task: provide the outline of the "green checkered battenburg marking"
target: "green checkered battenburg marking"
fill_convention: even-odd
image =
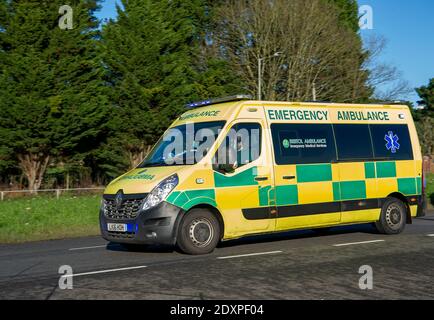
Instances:
[[[270,186],[260,187],[255,179],[257,172],[257,168],[253,168],[236,175],[230,176],[223,175],[216,172],[214,173],[215,183],[215,188],[232,187],[238,187],[258,185],[259,206],[263,207],[271,205],[282,206],[299,205],[298,189],[297,185],[290,185],[276,186],[275,189]],[[331,164],[312,165],[296,165],[297,177],[297,183],[331,182],[333,186],[333,191],[334,201],[360,200],[367,198],[366,181],[355,181],[333,182],[332,169]],[[166,201],[187,210],[195,205],[205,203],[216,206],[215,199],[215,189],[208,189],[204,190],[174,191],[168,197]],[[396,178],[397,171],[395,162],[368,162],[364,164],[365,174],[365,179],[386,178]],[[422,182],[420,177],[415,178],[397,178],[398,186],[397,191],[405,195],[416,195],[421,194],[422,188]]]
[[[416,177],[417,190],[417,194],[422,194],[422,179],[423,178],[419,177],[417,179]]]
[[[398,179],[398,191],[403,194],[406,195],[415,195],[419,193],[418,190],[419,189],[415,178],[401,178],[403,179]]]
[[[270,205],[269,204],[269,194],[271,190],[271,186],[268,186],[264,187],[258,187],[259,189],[259,204],[261,207]]]
[[[361,199],[366,199],[366,185],[365,181],[349,181],[347,182],[334,182],[333,187],[334,201],[356,200]]]
[[[329,164],[322,165],[296,165],[297,177],[297,183],[317,182],[332,181],[332,166]]]
[[[376,178],[375,163],[366,163],[364,164],[365,170],[365,178],[368,179],[372,179]]]
[[[173,191],[167,198],[166,201],[173,204],[181,192],[177,191]]]
[[[340,183],[338,182],[334,182],[333,185],[333,189],[334,201],[341,201],[340,186]]]
[[[215,198],[215,189],[204,189],[202,190],[193,190],[181,192],[179,191],[175,191],[170,194],[166,200],[168,202],[174,205],[182,208],[187,210],[196,205],[203,204],[208,204],[216,207]]]
[[[298,203],[298,189],[296,185],[289,185],[287,186],[277,186],[276,189],[276,205],[278,206],[297,205]]]
[[[377,178],[394,178],[397,176],[396,167],[396,163],[394,162],[377,162],[376,164],[377,174]]]
[[[226,176],[222,174],[215,172],[214,173],[215,187],[218,188],[224,187],[228,187],[247,186],[258,185],[258,182],[254,179],[257,175],[257,168],[255,167],[250,169],[233,176]]]
[[[352,181],[348,182],[340,182],[341,196],[341,200],[349,200],[366,199],[366,185],[365,181]]]

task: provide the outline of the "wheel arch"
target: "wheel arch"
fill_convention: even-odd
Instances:
[[[407,216],[406,221],[407,224],[412,224],[412,221],[411,212],[408,199],[403,194],[398,192],[395,192],[388,195],[388,198],[394,198],[399,200],[404,203],[405,206],[407,210],[406,215]]]

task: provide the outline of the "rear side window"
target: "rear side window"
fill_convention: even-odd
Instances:
[[[354,161],[369,160],[373,159],[373,153],[370,130],[368,125],[361,125],[343,124],[341,125],[333,125],[335,134],[337,148],[338,158],[339,161]]]
[[[413,160],[413,156],[412,145],[407,125],[370,125],[374,149],[374,155],[376,159],[405,160]]]
[[[327,124],[317,124],[313,125],[297,124],[271,124],[276,165],[300,164],[329,163],[336,160],[336,151],[334,142],[332,126]]]

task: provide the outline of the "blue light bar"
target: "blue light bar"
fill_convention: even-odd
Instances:
[[[234,96],[226,97],[222,98],[210,99],[202,101],[191,103],[186,105],[187,110],[188,109],[192,109],[211,105],[222,103],[239,101],[246,100],[252,100],[252,97],[249,95],[238,95]]]

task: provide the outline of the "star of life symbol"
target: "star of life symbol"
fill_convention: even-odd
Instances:
[[[386,146],[387,150],[390,150],[394,155],[400,148],[400,144],[398,143],[399,139],[399,137],[391,131],[389,131],[388,134],[385,135],[385,141],[387,142]]]

